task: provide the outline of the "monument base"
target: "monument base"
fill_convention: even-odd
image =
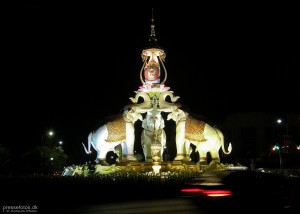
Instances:
[[[194,162],[174,161],[170,161],[166,162],[123,162],[117,163],[115,164],[117,168],[121,171],[125,171],[142,172],[140,173],[147,172],[153,172],[153,166],[157,166],[157,165],[161,166],[160,168],[160,172],[168,172],[191,171],[200,172],[200,168],[199,168],[198,164],[194,163]]]
[[[104,166],[99,164],[93,165],[80,165],[76,166],[66,167],[62,175],[63,176],[77,176],[75,175],[87,176],[95,174],[109,174],[121,172],[149,173],[151,172],[155,173],[174,172],[184,172],[191,173],[195,172],[195,173],[208,171],[213,170],[221,170],[235,166],[232,164],[224,164],[217,162],[213,161],[208,165],[201,165],[200,162],[196,163],[188,161],[178,161],[156,162],[146,162],[130,161],[128,162],[122,162],[118,163],[108,166]]]

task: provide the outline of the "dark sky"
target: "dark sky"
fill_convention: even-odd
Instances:
[[[129,97],[135,96],[134,92],[141,85],[139,74],[142,64],[141,53],[149,40],[151,19],[151,8],[154,8],[154,13],[158,43],[166,52],[166,67],[169,75],[166,83],[176,96],[180,96],[179,102],[187,105],[192,113],[204,115],[214,121],[222,120],[227,114],[235,112],[259,111],[282,112],[299,111],[300,83],[296,75],[299,71],[299,37],[299,15],[300,7],[299,3],[275,3],[269,4],[237,3],[185,3],[171,4],[121,3],[112,2],[106,5],[97,4],[67,5],[36,4],[13,5],[4,15],[2,32],[4,45],[4,63],[2,69],[2,112],[5,129],[1,144],[21,148],[40,143],[42,134],[52,128],[65,143],[66,152],[82,151],[81,142],[86,142],[88,133],[97,127],[105,116],[119,113],[123,106],[130,103]]]

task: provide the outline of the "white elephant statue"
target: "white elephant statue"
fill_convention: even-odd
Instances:
[[[159,156],[162,161],[162,156],[164,148],[166,144],[166,135],[164,130],[165,124],[160,111],[148,111],[145,118],[142,123],[142,128],[144,129],[142,132],[141,138],[141,142],[143,150],[145,157],[145,162],[153,162],[153,155]],[[153,145],[155,146],[154,144],[160,148],[155,151],[153,151]]]
[[[228,152],[225,151],[224,144],[224,137],[221,131],[217,128],[211,126],[203,121],[196,119],[192,117],[187,113],[178,108],[171,110],[173,111],[167,115],[167,120],[173,119],[176,124],[176,144],[177,154],[174,160],[183,160],[190,161],[189,153],[190,155],[190,143],[196,146],[195,152],[199,152],[200,160],[200,164],[207,164],[207,153],[209,152],[211,156],[212,161],[220,162],[219,149],[222,148],[222,151],[226,154],[231,153],[232,149],[231,142],[228,147]]]
[[[115,147],[121,144],[122,148],[122,161],[136,161],[134,154],[134,146],[135,136],[134,123],[138,120],[143,120],[142,115],[138,112],[132,110],[128,110],[114,118],[112,121],[108,122],[100,127],[95,131],[90,133],[88,136],[88,148],[82,143],[85,151],[87,154],[91,154],[91,146],[97,151],[97,155],[96,162],[101,165],[110,165],[106,161],[106,156],[109,151],[115,151]]]

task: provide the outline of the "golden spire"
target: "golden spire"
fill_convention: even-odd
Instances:
[[[154,85],[164,84],[164,81],[165,83],[167,77],[167,73],[163,62],[165,59],[166,54],[165,53],[163,49],[159,47],[158,43],[157,45],[157,40],[155,32],[155,28],[154,19],[153,8],[152,8],[151,29],[151,31],[149,41],[150,44],[145,47],[147,48],[142,51],[142,59],[144,63],[141,69],[140,73],[140,77],[141,81],[143,84]],[[164,79],[161,83],[161,66],[163,67],[164,73]],[[143,75],[144,73],[144,77],[143,79]]]
[[[151,42],[151,40],[154,40],[155,43],[157,40],[155,33],[155,25],[154,20],[153,7],[152,9],[152,17],[151,22],[152,20],[151,28],[151,32],[149,41]]]

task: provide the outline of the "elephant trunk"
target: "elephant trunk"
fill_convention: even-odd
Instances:
[[[138,92],[134,98],[130,97],[129,99],[135,104],[131,105],[131,109],[135,112],[141,113],[145,113],[149,110],[151,109],[151,102],[150,98],[148,94],[144,92]],[[144,101],[143,103],[137,104],[138,102],[139,97],[142,97]]]
[[[95,147],[93,143],[93,138],[94,132],[91,132],[88,137],[88,148],[86,148],[86,147],[83,142],[82,144],[86,153],[87,154],[91,154],[91,144],[94,148]]]
[[[223,134],[219,129],[215,128],[219,136],[221,145],[222,146],[222,150],[224,154],[230,154],[232,150],[232,146],[230,142],[229,145],[227,149],[229,150],[227,151],[225,150],[224,141],[224,136]]]
[[[82,143],[82,144],[86,153],[86,154],[90,154],[91,152],[87,150],[87,149],[83,142]]]
[[[232,150],[232,146],[230,142],[228,148],[227,147],[228,152],[226,152],[224,146],[224,141],[222,144],[222,151],[226,154],[230,154]]]

